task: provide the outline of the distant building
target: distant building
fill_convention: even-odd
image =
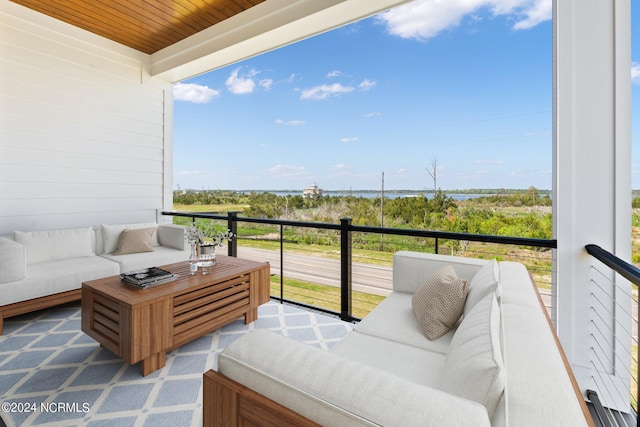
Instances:
[[[318,198],[322,197],[323,191],[322,189],[318,188],[318,187],[314,182],[314,184],[308,187],[303,190],[303,198]]]

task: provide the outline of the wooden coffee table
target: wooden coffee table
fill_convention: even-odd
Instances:
[[[219,255],[211,273],[204,275],[199,271],[197,275],[190,276],[188,262],[183,262],[160,267],[178,275],[177,281],[142,290],[123,283],[118,275],[83,283],[81,304],[82,330],[112,352],[131,364],[142,361],[142,376],[146,375],[165,366],[166,352],[207,334],[243,316],[247,324],[257,319],[258,306],[270,300],[270,264]]]

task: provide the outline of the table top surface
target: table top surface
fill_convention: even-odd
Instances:
[[[179,276],[176,280],[171,282],[145,289],[140,289],[123,282],[119,275],[83,282],[83,289],[88,289],[116,300],[130,304],[137,304],[177,295],[215,284],[240,275],[250,273],[269,266],[266,263],[221,255],[216,256],[217,263],[211,268],[211,273],[203,275],[200,269],[196,275],[189,275],[189,263],[187,261],[161,266],[157,266]]]

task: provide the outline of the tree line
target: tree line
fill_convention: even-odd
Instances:
[[[326,196],[315,198],[304,198],[300,195],[282,196],[267,192],[261,193],[241,193],[225,191],[174,192],[174,203],[209,205],[215,210],[215,205],[243,205],[241,216],[257,218],[272,218],[319,222],[338,223],[341,218],[351,218],[353,223],[357,225],[394,227],[494,235],[539,238],[552,238],[551,197],[532,187],[526,190],[505,194],[489,195],[458,202],[441,190],[429,195],[420,194],[415,197],[381,198],[371,198],[348,196]]]

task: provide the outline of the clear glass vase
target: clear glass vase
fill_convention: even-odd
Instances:
[[[207,274],[211,273],[212,269],[216,262],[215,246],[211,245],[201,245],[200,250],[199,263],[202,268],[202,273]]]
[[[197,253],[196,244],[195,243],[191,243],[189,259],[189,271],[190,275],[194,275],[197,273],[198,269],[198,257]]]

